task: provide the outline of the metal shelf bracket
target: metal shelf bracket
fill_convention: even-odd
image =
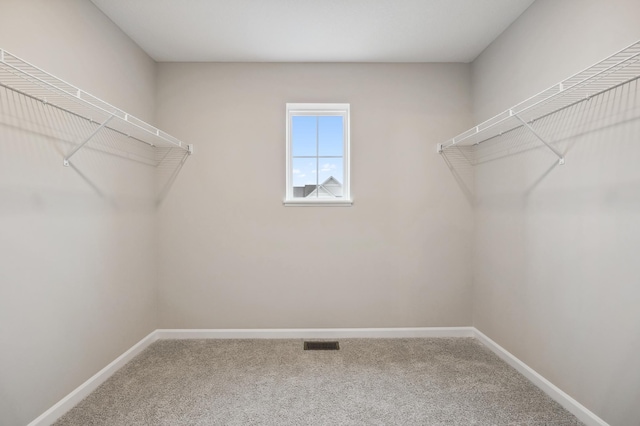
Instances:
[[[539,140],[548,148],[558,157],[558,165],[565,165],[565,160],[562,154],[556,149],[547,142],[533,127],[519,116],[519,115],[514,113],[510,109],[510,115],[511,115],[520,121],[523,125],[525,127]]]
[[[90,136],[89,136],[82,142],[75,147],[65,156],[63,160],[63,164],[65,167],[69,167],[69,159],[79,150],[94,137],[108,124],[110,120],[114,118],[114,115],[112,115],[104,121],[99,127],[94,130]]]

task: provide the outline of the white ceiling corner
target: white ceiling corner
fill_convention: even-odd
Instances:
[[[470,62],[531,5],[534,0],[186,0],[90,0],[157,62],[183,62]]]

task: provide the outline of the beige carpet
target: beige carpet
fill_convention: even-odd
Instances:
[[[340,339],[340,351],[303,351],[303,340],[171,340],[155,342],[58,421],[56,425],[387,425],[580,425],[579,421],[473,338],[435,338],[431,339]]]

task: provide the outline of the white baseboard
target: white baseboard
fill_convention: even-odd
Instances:
[[[425,328],[354,328],[332,329],[185,329],[161,329],[155,330],[89,379],[29,424],[27,426],[47,426],[53,423],[87,396],[123,366],[155,341],[161,339],[278,339],[301,338],[369,338],[456,337],[474,337],[474,331],[473,327],[429,327]]]
[[[556,386],[512,354],[474,327],[475,337],[499,357],[506,362],[566,409],[588,426],[609,426],[607,423]]]
[[[345,328],[323,329],[158,329],[151,333],[85,382],[48,410],[31,422],[28,426],[49,426],[88,395],[134,357],[155,341],[161,339],[296,339],[300,338],[319,339],[358,338],[421,338],[444,337],[475,337],[501,358],[588,426],[609,426],[607,423],[499,345],[474,327],[427,327],[423,328]]]
[[[160,329],[156,331],[158,339],[296,339],[300,338],[319,339],[358,338],[418,338],[441,337],[474,337],[474,327],[425,327],[423,328],[340,328],[318,329]]]
[[[48,426],[53,423],[87,396],[123,366],[146,348],[158,338],[155,330],[148,335],[97,373],[74,390],[53,406],[27,425],[30,426]]]

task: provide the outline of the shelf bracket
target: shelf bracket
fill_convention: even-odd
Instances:
[[[532,132],[534,136],[538,139],[558,157],[558,165],[565,165],[565,160],[562,154],[556,149],[552,146],[528,123],[524,120],[518,115],[513,113],[513,111],[510,111],[510,114],[520,121],[528,130]]]
[[[82,142],[75,147],[65,156],[63,160],[63,164],[65,167],[69,167],[69,159],[80,149],[94,137],[98,133],[108,124],[110,120],[114,118],[114,115],[112,115],[104,121],[98,128],[94,130],[94,132]]]

